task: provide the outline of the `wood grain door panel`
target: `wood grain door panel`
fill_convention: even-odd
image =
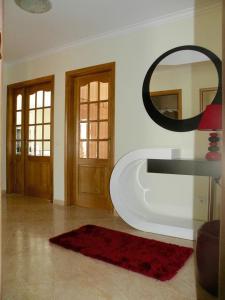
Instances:
[[[78,188],[79,192],[79,196],[77,204],[86,207],[91,207],[95,208],[96,207],[103,208],[107,207],[105,202],[108,196],[107,184],[108,178],[108,171],[106,167],[100,167],[80,165],[79,167],[78,174],[79,179],[78,180],[79,184]]]
[[[84,165],[79,165],[78,178],[79,176],[79,193],[87,193],[94,194],[100,196],[106,196],[106,192],[104,183],[105,183],[107,175],[107,168],[105,167],[100,167]],[[93,184],[88,184],[91,182]]]
[[[26,184],[25,193],[26,195],[44,198],[49,199],[49,198],[51,194],[51,178],[50,159],[46,158],[41,158],[35,159],[37,158],[28,157],[26,164],[26,175],[25,180]]]
[[[19,157],[15,156],[15,184],[14,182],[15,193],[22,194],[24,193],[24,160],[21,156]]]

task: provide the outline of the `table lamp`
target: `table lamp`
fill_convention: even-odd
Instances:
[[[218,135],[217,131],[222,129],[222,105],[220,104],[211,104],[207,106],[200,121],[198,128],[198,130],[209,131],[214,131],[209,134],[209,139],[208,137],[209,142],[208,153],[206,153],[205,158],[208,160],[220,160],[221,158],[221,153],[219,152],[219,148],[218,143],[220,139]]]

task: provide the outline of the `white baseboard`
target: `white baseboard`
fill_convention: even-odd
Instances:
[[[53,205],[65,206],[65,202],[61,200],[54,199],[53,201]]]

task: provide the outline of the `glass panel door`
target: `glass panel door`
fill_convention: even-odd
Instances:
[[[27,133],[28,141],[28,150],[27,152],[28,156],[51,156],[51,91],[38,90],[29,95],[28,100],[28,135]]]
[[[54,76],[41,78],[19,83],[8,86],[7,127],[7,191],[10,193],[15,193],[48,199],[52,199],[53,191],[53,162],[52,143],[53,117],[54,101],[53,96]]]
[[[74,187],[74,199],[78,205],[85,207],[111,208],[111,204],[109,192],[109,181],[114,161],[113,159],[114,153],[114,74],[113,69],[101,71],[97,70],[93,72],[93,68],[90,74],[85,73],[76,77],[74,81],[74,96],[71,108],[74,114],[70,116],[70,120],[74,120],[74,127],[70,135],[75,135],[74,144],[74,158],[77,157],[74,161]]]
[[[15,154],[17,155],[21,155],[22,149],[22,131],[23,113],[23,109],[22,111],[23,105],[23,98],[22,94],[18,94],[16,97],[16,111],[15,132]]]
[[[79,139],[80,147],[79,156],[80,158],[99,159],[108,159],[109,155],[108,151],[109,135],[109,117],[108,113],[109,99],[109,84],[101,81],[94,80],[85,85],[81,85],[79,93],[80,97],[79,112]]]

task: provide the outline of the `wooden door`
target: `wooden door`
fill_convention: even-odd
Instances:
[[[77,204],[82,206],[104,208],[109,206],[109,185],[111,150],[111,129],[113,125],[111,116],[110,97],[110,84],[111,80],[109,71],[104,73],[96,74],[75,78],[75,92],[77,107],[76,106],[77,134],[76,144],[77,146],[77,162],[76,166]]]
[[[53,171],[52,165],[53,151],[53,96],[53,80],[45,81],[47,79],[30,81],[8,86],[8,121],[7,125],[8,129],[7,136],[7,192],[16,193],[37,197],[52,199],[53,187],[53,179],[52,175]]]
[[[112,209],[112,204],[109,193],[109,182],[114,160],[114,63],[113,63],[72,71],[67,73],[66,100],[66,170],[65,174],[66,200],[66,204],[75,204],[85,207]]]

